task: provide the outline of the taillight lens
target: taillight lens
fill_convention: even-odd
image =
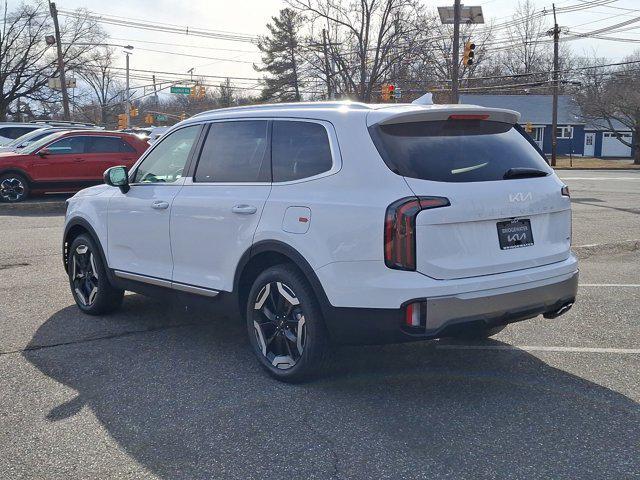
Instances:
[[[569,187],[565,185],[561,189],[561,193],[563,196],[570,197],[570,194]]]
[[[410,327],[425,327],[426,323],[426,302],[415,302],[407,305],[405,312],[405,326]]]
[[[384,237],[384,254],[386,267],[402,270],[416,270],[416,262],[415,220],[418,213],[422,210],[450,206],[449,200],[444,197],[423,197],[406,197],[391,204],[386,210]]]

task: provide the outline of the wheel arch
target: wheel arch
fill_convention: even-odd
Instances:
[[[0,175],[11,174],[15,174],[19,175],[23,177],[27,180],[28,183],[30,188],[34,185],[34,181],[29,174],[25,171],[17,167],[7,167],[7,168],[0,170]]]
[[[63,264],[66,272],[68,269],[68,250],[69,246],[77,236],[85,233],[89,235],[95,243],[98,249],[100,257],[108,273],[109,270],[104,251],[98,236],[95,230],[87,220],[81,217],[75,217],[69,221],[65,227],[62,246],[63,258]]]
[[[309,283],[324,313],[329,304],[325,291],[313,269],[304,257],[294,248],[284,242],[273,240],[265,240],[252,245],[242,256],[238,264],[234,277],[233,289],[237,301],[237,305],[243,317],[249,291],[256,277],[265,269],[277,264],[288,263],[293,265],[302,273]]]

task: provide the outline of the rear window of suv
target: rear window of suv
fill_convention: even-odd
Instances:
[[[443,182],[472,182],[502,180],[509,169],[516,168],[528,168],[552,172],[540,153],[518,128],[511,124],[493,121],[457,119],[451,120],[415,122],[372,126],[370,131],[373,141],[386,164],[390,169],[401,176]]]

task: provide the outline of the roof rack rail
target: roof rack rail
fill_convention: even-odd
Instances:
[[[371,109],[371,106],[365,103],[348,101],[325,101],[321,102],[306,102],[284,103],[262,104],[239,106],[208,110],[198,113],[189,118],[192,118],[211,113],[236,111],[251,110],[292,109],[300,108],[301,109],[326,108],[336,108],[346,106],[356,109],[366,110]]]
[[[65,125],[88,126],[92,127],[96,127],[97,125],[87,122],[66,121],[64,120],[33,120],[28,123],[38,124],[59,125],[63,126]]]

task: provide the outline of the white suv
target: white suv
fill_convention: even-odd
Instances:
[[[64,260],[73,294],[81,311],[97,315],[119,307],[125,289],[149,294],[158,291],[227,299],[246,319],[251,344],[263,366],[275,377],[288,381],[302,380],[317,371],[331,341],[346,343],[381,343],[455,336],[482,338],[495,334],[507,324],[541,315],[554,319],[573,304],[577,292],[578,264],[571,252],[571,210],[568,190],[544,161],[543,155],[517,123],[519,115],[513,111],[465,105],[374,105],[334,102],[269,105],[226,109],[203,113],[176,125],[142,156],[129,173],[122,166],[106,170],[105,184],[81,191],[68,201],[64,238]]]

